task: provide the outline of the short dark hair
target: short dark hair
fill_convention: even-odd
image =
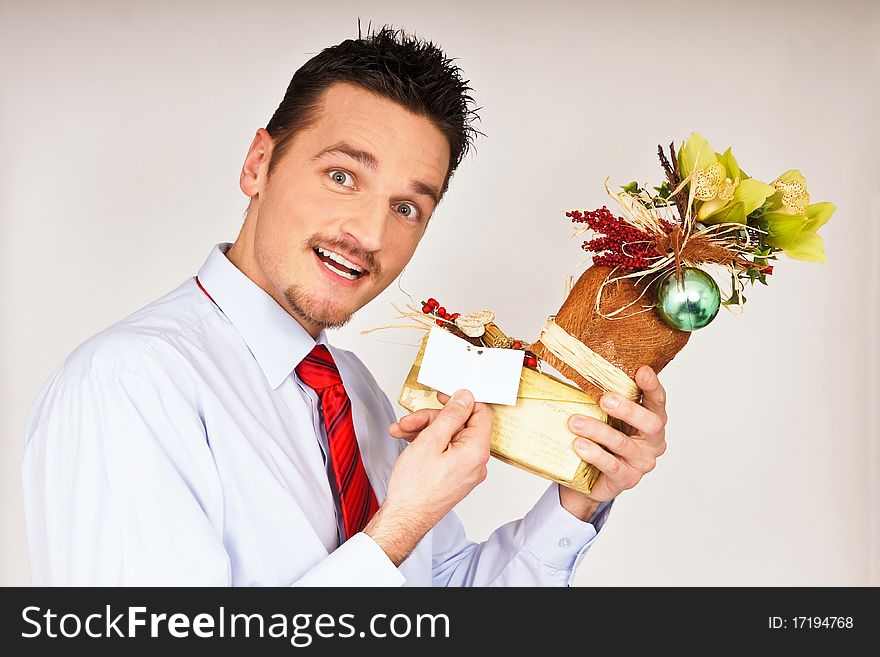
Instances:
[[[476,134],[483,134],[472,125],[473,119],[479,119],[467,80],[462,80],[462,70],[434,44],[387,25],[362,37],[359,20],[357,39],[349,39],[320,51],[295,72],[281,102],[266,127],[273,141],[273,154],[269,163],[268,173],[270,177],[278,161],[284,154],[297,131],[307,128],[318,118],[316,113],[321,96],[330,85],[339,82],[352,83],[399,104],[415,114],[429,119],[447,138],[450,148],[450,163],[440,196],[445,193],[452,175],[472,145]]]

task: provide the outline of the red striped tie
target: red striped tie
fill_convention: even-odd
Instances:
[[[379,508],[378,502],[369,481],[361,458],[355,433],[351,410],[351,401],[345,390],[338,370],[330,352],[323,344],[316,344],[308,356],[295,368],[297,373],[304,383],[315,390],[320,399],[323,419],[327,433],[332,463],[340,499],[346,535],[348,539],[363,529]]]

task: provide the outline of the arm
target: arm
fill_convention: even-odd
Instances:
[[[606,394],[600,401],[610,416],[624,422],[627,434],[593,418],[576,415],[570,419],[571,430],[581,438],[575,440],[574,448],[582,458],[600,469],[600,474],[589,495],[553,484],[523,519],[501,526],[483,543],[468,542],[457,518],[451,513],[440,522],[434,532],[435,550],[433,577],[436,585],[571,585],[574,572],[604,523],[613,501],[620,492],[633,487],[655,467],[656,459],[665,452],[665,427],[666,423],[665,392],[656,375],[649,367],[642,367],[636,375],[643,394],[642,405],[618,397]],[[391,427],[392,436],[411,440],[428,423],[436,412],[424,410],[407,416]]]
[[[149,379],[133,373],[90,372],[68,390],[58,390],[56,385],[29,416],[22,472],[28,537],[34,585],[175,586],[229,586],[233,583],[232,562],[224,544],[223,491],[199,412],[170,377],[154,371]],[[373,540],[361,532],[312,567],[294,586],[402,585],[404,577]]]
[[[389,476],[387,495],[380,509],[364,530],[382,549],[395,566],[399,566],[428,532],[462,499],[477,485],[486,479],[489,454],[489,436],[492,424],[492,411],[488,405],[476,402],[468,390],[461,390],[445,400],[442,410],[425,409],[408,416],[412,429],[406,418],[389,426],[389,435],[408,439]]]
[[[468,541],[457,517],[451,511],[432,523],[430,514],[406,513],[392,507],[401,517],[388,531],[391,558],[399,544],[405,546],[423,532],[425,524],[431,521],[433,553],[432,578],[436,586],[526,585],[555,586],[570,584],[574,570],[595,538],[606,516],[610,503],[604,505],[599,513],[587,517],[592,523],[581,520],[561,505],[560,492],[565,490],[554,483],[547,490],[535,506],[523,518],[500,527],[485,541],[479,544]],[[434,424],[441,411],[424,409],[404,417],[389,427],[390,435],[413,442],[403,450],[404,456]],[[487,451],[491,425],[490,421],[482,427],[480,435]],[[449,397],[438,394],[441,403],[447,404]],[[599,511],[598,501],[592,511]]]
[[[572,515],[559,504],[559,492],[565,488],[553,482],[523,518],[505,524],[497,529],[481,544],[468,541],[459,519],[452,512],[438,524],[433,533],[434,551],[432,575],[434,586],[571,586],[577,568],[591,547],[607,518],[612,502],[605,503],[590,523],[584,522]]]
[[[91,372],[65,390],[55,385],[29,417],[22,473],[29,546],[34,585],[198,585],[221,586],[230,584],[230,562],[222,541],[222,492],[205,438],[204,427],[175,386],[157,387],[131,373]]]

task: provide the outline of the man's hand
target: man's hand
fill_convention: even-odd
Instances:
[[[635,487],[643,476],[655,468],[656,459],[666,451],[665,428],[667,421],[665,391],[653,369],[643,365],[636,374],[636,381],[643,392],[643,400],[641,405],[612,393],[603,394],[599,404],[609,415],[622,421],[627,425],[624,433],[595,418],[576,414],[569,419],[569,427],[578,437],[574,442],[574,449],[582,459],[598,468],[600,473],[589,495],[560,486],[560,502],[569,512],[585,521],[594,513],[600,503],[614,498],[623,491]]]
[[[389,426],[389,435],[409,442],[392,469],[385,501],[364,531],[374,539],[396,565],[400,564],[428,531],[476,486],[486,479],[493,414],[490,407],[483,403],[475,403],[473,395],[467,390],[459,390],[452,398],[438,393],[438,398],[444,405],[443,409],[423,409],[403,417]]]

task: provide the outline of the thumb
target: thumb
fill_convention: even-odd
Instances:
[[[429,425],[421,432],[416,440],[430,442],[440,451],[444,450],[454,436],[466,423],[470,417],[474,407],[474,397],[469,391],[464,389],[456,392],[444,406]]]

